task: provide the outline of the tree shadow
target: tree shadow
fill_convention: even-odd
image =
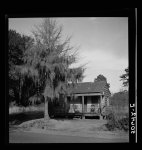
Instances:
[[[12,125],[18,125],[26,121],[37,119],[43,118],[44,116],[44,112],[42,111],[34,111],[30,112],[24,112],[16,114],[10,114],[9,117],[9,124]]]

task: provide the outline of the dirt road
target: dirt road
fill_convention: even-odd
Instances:
[[[103,120],[82,120],[78,119],[68,120],[60,120],[51,119],[49,123],[48,124],[48,130],[36,129],[37,128],[23,129],[20,125],[10,126],[9,131],[9,142],[12,143],[122,143],[129,142],[129,138],[127,134],[122,133],[122,134],[114,132],[104,131],[106,130],[98,129],[107,121]],[[24,124],[28,124],[28,122],[24,122]]]
[[[29,132],[15,131],[17,132],[14,131],[10,132],[9,137],[9,143],[125,143],[129,142],[125,139],[107,139],[103,138],[87,137],[72,136],[66,135],[53,135],[49,134],[35,133]]]

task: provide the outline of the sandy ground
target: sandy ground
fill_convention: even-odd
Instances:
[[[9,143],[128,143],[128,141],[122,138],[117,138],[113,139],[115,138],[110,139],[95,137],[83,137],[77,136],[65,135],[61,135],[56,133],[56,135],[52,134],[46,134],[40,133],[28,132],[19,131],[15,132],[11,132],[9,138]]]
[[[80,137],[84,137],[102,139],[110,140],[114,139],[118,142],[121,141],[125,142],[129,142],[129,137],[128,133],[121,131],[112,131],[114,132],[107,131],[105,127],[103,126],[106,122],[106,120],[88,119],[83,120],[79,119],[67,120],[60,120],[50,119],[50,120],[48,124],[48,128],[46,129],[32,128],[28,129],[24,128],[26,129],[20,128],[24,125],[32,122],[36,120],[26,122],[25,122],[18,126],[18,128],[15,127],[15,130],[17,130],[29,133],[29,134],[33,133],[51,135],[72,136]],[[37,120],[41,120],[42,119],[37,119]]]

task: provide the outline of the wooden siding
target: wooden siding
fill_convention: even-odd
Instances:
[[[104,90],[105,103],[105,106],[109,106],[109,98],[111,95],[111,94],[107,85],[105,85]]]
[[[103,96],[101,102],[101,107],[104,107],[106,105],[105,102],[105,96]]]

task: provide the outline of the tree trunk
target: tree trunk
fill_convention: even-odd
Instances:
[[[41,95],[39,93],[39,80],[38,78],[37,89],[37,96]]]
[[[20,75],[19,82],[19,96],[18,105],[20,105],[21,101],[21,91],[22,93],[21,88],[21,77]]]
[[[48,112],[48,100],[45,96],[45,102],[44,115],[44,120],[47,121],[50,119]]]

